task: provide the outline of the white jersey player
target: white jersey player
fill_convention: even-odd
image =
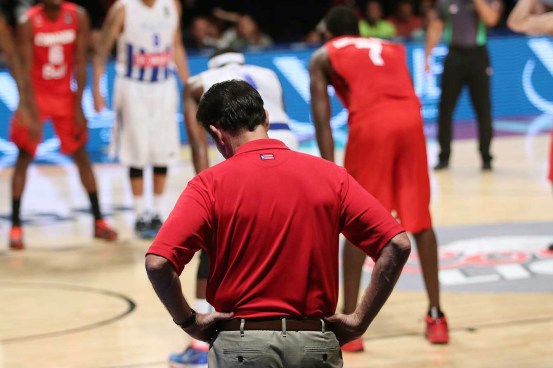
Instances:
[[[196,174],[210,166],[207,157],[207,136],[205,130],[197,123],[196,118],[197,105],[203,93],[216,83],[234,79],[245,80],[257,90],[263,99],[265,108],[268,113],[270,125],[268,134],[270,138],[281,140],[291,149],[295,150],[299,147],[297,138],[290,129],[288,122],[288,117],[284,109],[283,95],[281,83],[275,72],[269,69],[254,65],[246,64],[244,55],[231,49],[222,49],[214,53],[208,61],[208,70],[190,78],[186,83],[184,95],[185,118]]]
[[[272,70],[258,66],[246,64],[244,55],[232,49],[222,49],[213,54],[208,63],[208,70],[188,79],[184,91],[184,105],[186,125],[196,174],[209,167],[207,134],[205,130],[196,120],[196,114],[199,102],[204,92],[217,83],[229,80],[238,79],[246,81],[258,91],[264,102],[264,106],[269,118],[269,137],[283,141],[290,149],[296,150],[298,146],[298,139],[289,128],[288,117],[284,110],[282,86],[277,76]],[[207,367],[207,357],[209,345],[200,341],[193,340],[192,344],[181,353],[171,354],[169,360],[171,367],[182,366]],[[202,251],[197,275],[195,311],[199,313],[206,313],[210,311],[210,307],[205,298],[205,289],[209,271],[208,259],[206,253]],[[224,159],[219,154],[220,162]]]
[[[105,107],[105,102],[100,92],[100,82],[110,50],[117,39],[116,79],[114,89],[113,104],[116,120],[113,125],[110,149],[111,155],[130,168],[129,172],[137,220],[134,228],[140,236],[154,236],[161,225],[162,197],[165,187],[168,164],[178,157],[180,144],[178,124],[176,118],[178,107],[178,89],[175,74],[175,67],[181,80],[185,81],[188,76],[188,69],[180,32],[180,3],[176,0],[119,0],[111,7],[102,30],[102,41],[94,59],[94,81],[93,88],[95,108],[98,112]],[[153,165],[153,175],[154,207],[152,212],[146,209],[143,196],[143,169],[149,165]]]

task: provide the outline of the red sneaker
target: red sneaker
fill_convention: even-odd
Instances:
[[[95,220],[94,229],[94,237],[100,239],[102,239],[108,241],[113,241],[117,240],[117,236],[118,236],[117,232],[110,227],[104,220]]]
[[[426,326],[426,330],[425,335],[428,340],[431,344],[447,344],[449,340],[449,337],[447,320],[445,316],[434,318],[428,315],[425,318]]]
[[[25,248],[24,246],[22,234],[22,227],[20,226],[13,226],[10,231],[9,238],[10,244],[10,248],[14,250],[22,250]]]
[[[347,352],[360,352],[364,351],[363,342],[362,338],[358,338],[345,344],[341,346],[342,351]]]

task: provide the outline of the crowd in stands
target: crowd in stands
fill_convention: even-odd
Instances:
[[[214,49],[228,47],[246,50],[258,50],[276,45],[301,43],[308,45],[319,45],[324,39],[321,19],[331,6],[339,4],[348,4],[356,8],[359,18],[359,28],[362,36],[399,40],[422,40],[429,17],[434,10],[436,0],[293,0],[267,1],[240,0],[180,0],[183,8],[182,31],[185,47],[190,51],[208,52]],[[89,49],[94,50],[99,39],[99,30],[110,6],[115,0],[67,0],[77,3],[86,9],[90,15],[92,30]],[[0,0],[3,13],[12,24],[36,0]],[[505,0],[505,19],[516,0]]]

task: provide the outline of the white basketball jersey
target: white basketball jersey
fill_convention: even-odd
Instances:
[[[174,40],[176,31],[179,24],[177,9],[173,0],[156,0],[152,8],[145,5],[142,0],[122,0],[125,10],[124,30],[118,39],[117,48],[117,58],[116,71],[118,76],[140,81],[153,82],[169,79],[173,75],[174,63]]]
[[[210,69],[199,74],[203,84],[204,92],[216,83],[234,79],[244,80],[257,90],[263,99],[265,108],[269,114],[270,127],[277,128],[280,124],[284,124],[288,125],[288,117],[283,108],[283,94],[281,85],[277,76],[272,70],[254,65],[230,64],[214,69]]]

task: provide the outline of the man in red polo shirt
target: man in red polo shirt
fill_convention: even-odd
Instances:
[[[198,107],[197,119],[211,135],[226,161],[203,171],[190,181],[147,253],[146,268],[154,289],[177,325],[194,338],[212,342],[209,358],[209,367],[224,367],[237,362],[258,366],[341,367],[342,361],[339,346],[360,336],[364,333],[390,294],[410,253],[410,244],[402,228],[389,213],[342,168],[319,158],[289,150],[282,142],[267,138],[268,120],[260,94],[246,82],[234,80],[216,84],[205,93]],[[338,237],[341,232],[376,262],[373,277],[359,306],[349,315],[335,313],[338,296]],[[202,314],[193,312],[182,293],[178,275],[200,248],[207,252],[211,264],[207,288],[207,299],[217,312]]]
[[[406,62],[405,49],[402,45],[373,38],[359,38],[356,15],[349,7],[339,6],[332,9],[325,18],[329,41],[315,52],[309,65],[312,115],[315,125],[318,144],[322,158],[334,161],[334,143],[331,129],[328,85],[332,85],[348,111],[348,141],[345,153],[344,165],[350,174],[389,211],[395,211],[403,227],[414,235],[429,302],[425,334],[430,343],[447,343],[449,339],[446,317],[440,309],[440,295],[438,273],[437,241],[433,230],[430,212],[430,186],[428,172],[425,140],[419,100],[415,93]],[[362,269],[365,259],[365,255],[350,243],[346,242],[343,255],[344,275],[344,313],[351,313],[356,307]],[[344,347],[345,351],[363,351],[362,341],[358,340]]]

